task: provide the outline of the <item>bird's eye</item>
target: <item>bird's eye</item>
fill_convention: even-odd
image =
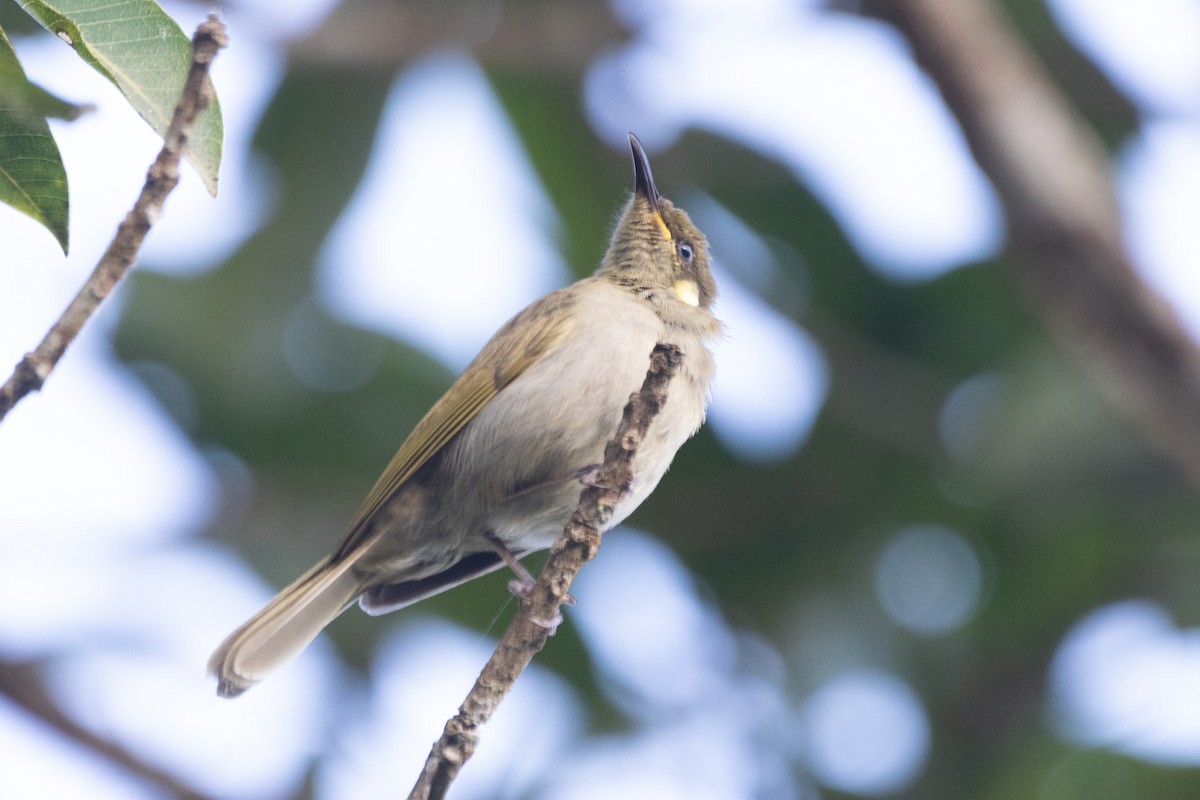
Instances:
[[[694,249],[691,242],[681,241],[678,246],[678,252],[681,259],[685,264],[689,264],[693,260],[694,254]]]

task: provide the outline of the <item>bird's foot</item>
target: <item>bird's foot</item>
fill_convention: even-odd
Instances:
[[[511,551],[495,534],[488,532],[484,536],[494,550],[517,577],[508,583],[509,590],[520,599],[528,601],[535,585],[536,580],[520,561],[518,556]],[[563,600],[565,604],[574,606],[577,600],[568,593]]]

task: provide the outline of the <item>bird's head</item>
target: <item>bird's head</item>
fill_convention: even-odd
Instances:
[[[707,240],[692,222],[687,213],[659,194],[655,186],[648,159],[637,137],[630,132],[629,137],[634,161],[635,189],[615,228],[610,244],[599,273],[621,284],[665,292],[687,305],[708,310],[715,298],[716,288],[711,272]]]

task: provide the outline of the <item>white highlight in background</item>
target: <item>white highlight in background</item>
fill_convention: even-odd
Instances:
[[[1083,617],[1066,635],[1050,667],[1050,691],[1056,724],[1067,737],[1092,746],[1104,747],[1154,762],[1179,765],[1200,765],[1200,628],[1179,629],[1166,610],[1156,602],[1132,600],[1106,606]]]
[[[494,649],[492,639],[441,620],[410,618],[377,649],[372,670],[372,681],[366,703],[347,718],[336,749],[328,753],[318,779],[318,796],[368,800],[395,795],[397,786],[410,786],[421,770],[430,746],[466,695]],[[573,690],[562,680],[536,663],[526,669],[489,721],[477,751],[454,784],[452,796],[463,799],[527,797],[539,780],[576,744],[587,718]]]
[[[457,370],[465,366],[496,329],[531,301],[570,280],[550,241],[557,226],[555,211],[543,193],[519,140],[479,68],[465,57],[445,55],[418,62],[398,79],[387,102],[365,178],[331,234],[321,256],[320,284],[323,299],[344,320],[402,337],[428,350]]]
[[[933,525],[915,525],[900,530],[886,542],[876,563],[875,590],[881,606],[894,621],[915,633],[931,636],[952,632],[970,620],[978,608],[982,585],[982,571],[974,550],[959,533],[949,528]]]
[[[726,325],[727,338],[716,345],[717,369],[710,412],[711,425],[721,442],[739,456],[753,460],[780,459],[792,455],[807,436],[826,397],[828,386],[828,369],[821,349],[807,333],[748,291],[723,270],[715,270],[720,293],[714,310]]]
[[[929,721],[917,697],[906,683],[888,674],[872,672],[850,672],[833,679],[815,692],[803,707],[803,718],[806,724],[808,748],[806,754],[808,766],[821,783],[839,791],[857,794],[884,794],[901,790],[915,779],[926,759],[930,743]]]
[[[1119,162],[1118,185],[1125,219],[1124,232],[1136,266],[1148,282],[1165,296],[1178,311],[1192,336],[1200,340],[1200,283],[1197,279],[1196,265],[1200,263],[1200,237],[1197,226],[1197,212],[1200,208],[1200,120],[1190,122],[1148,122],[1123,151]],[[1195,89],[1200,97],[1200,85]]]
[[[1200,4],[1192,0],[1143,0],[1133,3],[1122,0],[1049,0],[1047,5],[1064,32],[1108,73],[1111,79],[1137,102],[1152,113],[1200,113]]]

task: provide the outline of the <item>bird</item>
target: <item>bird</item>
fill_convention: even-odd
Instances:
[[[235,697],[299,654],[331,622],[356,601],[371,616],[390,612],[507,565],[529,586],[532,580],[519,559],[553,545],[576,506],[585,483],[602,462],[605,444],[615,434],[625,404],[645,378],[651,352],[658,343],[678,346],[683,363],[633,460],[634,485],[618,502],[605,529],[621,523],[657,486],[681,445],[699,429],[705,419],[715,368],[712,346],[723,336],[723,325],[712,313],[716,292],[707,241],[686,212],[658,193],[644,148],[630,132],[635,186],[616,222],[607,250],[594,274],[536,300],[502,326],[408,436],[365,499],[337,548],[286,588],[221,643],[207,663],[221,697]]]

